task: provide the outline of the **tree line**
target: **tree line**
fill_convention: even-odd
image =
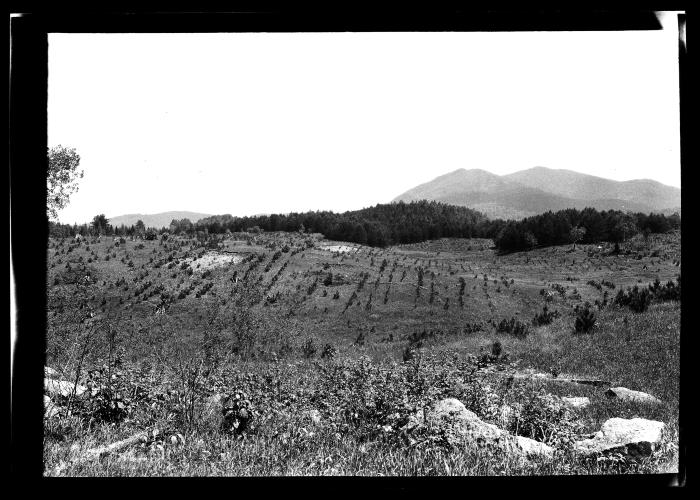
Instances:
[[[497,248],[503,252],[508,252],[525,250],[538,246],[547,246],[582,243],[595,243],[604,242],[621,243],[638,233],[646,235],[653,233],[663,233],[680,228],[680,216],[676,213],[668,217],[662,214],[626,213],[614,210],[600,211],[593,208],[586,208],[582,210],[568,209],[555,212],[550,211],[518,221],[509,221],[496,233],[491,235]]]
[[[402,202],[378,205],[360,210],[337,213],[327,211],[235,217],[229,214],[208,217],[193,223],[189,219],[173,220],[167,228],[147,228],[140,219],[135,225],[112,227],[103,214],[95,216],[90,224],[73,225],[50,222],[50,236],[57,237],[106,235],[131,236],[152,239],[163,233],[205,236],[209,234],[269,231],[320,233],[329,239],[379,247],[398,244],[414,243],[446,237],[465,238],[492,238],[497,249],[502,252],[520,251],[538,247],[568,244],[608,242],[620,243],[637,234],[663,233],[680,227],[680,217],[677,213],[670,216],[660,214],[626,213],[614,210],[600,211],[592,208],[551,211],[517,221],[491,220],[479,212],[468,208],[424,200],[407,203]]]
[[[92,223],[74,224],[63,224],[49,220],[49,236],[56,238],[72,237],[79,235],[84,237],[101,235],[108,236],[127,236],[140,237],[146,239],[154,239],[161,234],[169,231],[165,228],[158,229],[156,228],[146,227],[142,220],[138,220],[137,223],[129,226],[123,225],[116,226],[111,225],[104,214],[99,214],[93,218]]]
[[[305,232],[320,233],[330,239],[382,247],[395,244],[412,243],[445,237],[475,237],[483,233],[483,225],[489,223],[484,215],[472,209],[428,201],[420,201],[408,203],[379,204],[373,207],[341,213],[336,213],[329,211],[317,211],[301,213],[261,215],[249,217],[234,217],[228,214],[209,217],[198,221],[194,225],[187,219],[172,222],[169,229],[174,233],[190,233],[205,230],[209,233],[219,234],[227,232],[256,231],[266,231]]]

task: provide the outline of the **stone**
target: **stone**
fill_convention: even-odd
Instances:
[[[454,446],[471,446],[501,451],[518,459],[531,459],[537,457],[552,457],[554,449],[545,444],[526,438],[514,436],[494,425],[484,422],[462,404],[458,399],[450,398],[440,401],[429,411],[425,418],[425,425],[430,428],[439,429],[446,439],[448,443]]]
[[[619,399],[623,401],[630,401],[639,403],[658,404],[662,403],[660,400],[644,392],[631,390],[623,387],[609,388],[605,393],[606,396],[611,399]]]
[[[575,442],[574,450],[583,455],[592,455],[610,453],[620,453],[634,457],[651,455],[661,441],[666,425],[662,422],[638,418],[629,419],[617,418],[611,418],[604,423],[600,430],[592,438]]]
[[[44,390],[52,396],[69,397],[75,388],[75,395],[80,396],[86,392],[87,388],[79,384],[76,386],[74,382],[67,381],[49,378],[44,378]]]
[[[552,458],[554,454],[554,449],[544,443],[522,436],[515,436],[517,443],[519,447],[528,459],[543,458]]]
[[[45,367],[45,378],[54,379],[59,379],[60,377],[59,373],[54,369],[50,367],[46,366]]]
[[[579,409],[584,408],[590,405],[590,399],[587,397],[561,397],[562,401],[569,406],[573,408]]]

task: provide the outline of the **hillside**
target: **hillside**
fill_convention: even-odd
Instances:
[[[397,197],[392,201],[410,201],[422,199],[432,200],[469,207],[480,211],[492,218],[508,218],[519,219],[551,210],[555,211],[570,208],[582,209],[589,206],[601,210],[618,210],[638,212],[666,211],[680,206],[680,189],[668,186],[649,180],[635,180],[620,182],[570,171],[536,167],[507,175],[500,176],[478,169],[467,170],[462,169],[443,175],[409,190]]]
[[[168,227],[173,219],[180,220],[187,217],[193,224],[203,218],[211,216],[208,214],[184,211],[170,211],[156,214],[127,214],[109,218],[109,222],[112,226],[117,227],[121,225],[130,226],[136,224],[137,220],[142,220],[146,227],[153,227],[155,228]]]

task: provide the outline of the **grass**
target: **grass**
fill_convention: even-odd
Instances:
[[[323,250],[317,235],[239,234],[220,242],[220,252],[239,254],[244,261],[202,269],[193,258],[209,251],[194,240],[171,237],[167,242],[137,241],[114,247],[111,240],[78,245],[51,240],[48,275],[49,297],[48,363],[70,380],[81,361],[82,370],[113,364],[118,351],[122,353],[121,377],[147,391],[150,399],[134,399],[129,417],[113,423],[74,417],[47,421],[45,432],[46,475],[97,476],[196,475],[524,475],[635,473],[667,472],[677,469],[680,303],[657,303],[641,314],[616,307],[594,308],[596,326],[591,334],[574,334],[574,306],[602,299],[607,288],[588,285],[587,281],[612,281],[617,289],[659,279],[664,282],[678,275],[679,235],[653,235],[648,242],[632,240],[619,256],[594,246],[554,247],[497,257],[488,240],[443,240],[379,249],[363,247],[351,254]],[[562,441],[553,460],[528,465],[478,449],[406,445],[394,430],[385,435],[369,428],[367,422],[387,422],[394,409],[406,417],[408,410],[390,398],[421,385],[429,387],[411,403],[422,404],[455,394],[484,420],[497,424],[498,405],[540,401],[538,394],[590,397],[592,405],[574,413],[572,422],[553,417],[545,423],[556,436],[573,439],[596,431],[608,417],[642,417],[664,421],[670,428],[663,448],[651,458],[633,462],[612,458],[594,462],[576,459]],[[659,408],[609,400],[595,387],[523,380],[508,386],[497,377],[474,382],[447,359],[467,360],[489,350],[496,339],[517,367],[604,379],[615,385],[650,393],[663,401]],[[231,436],[196,413],[209,393],[245,390],[257,411],[254,430],[242,436]],[[136,446],[125,453],[86,463],[70,462],[83,450],[122,439],[142,429],[158,427],[165,436],[163,451]],[[534,327],[524,339],[497,332],[497,323],[510,317],[529,324],[546,302],[542,290],[553,292],[547,308],[560,313],[550,324]],[[410,336],[422,333],[424,370],[409,383],[401,357]],[[342,370],[323,385],[330,366],[363,375],[348,379]],[[365,419],[353,420],[341,411],[355,408],[368,412]],[[326,343],[335,347],[335,360],[318,359]],[[305,414],[313,408],[323,411],[321,424],[314,424]],[[92,276],[87,285],[70,283],[71,274]],[[168,436],[180,432],[186,443],[171,445]],[[77,341],[87,345],[87,331],[94,332],[82,359]],[[197,404],[194,414],[185,410],[188,397]],[[416,299],[418,276],[422,274],[424,287]],[[382,379],[380,373],[394,373],[392,381]],[[358,298],[344,311],[353,291]],[[324,284],[329,272],[338,278]]]

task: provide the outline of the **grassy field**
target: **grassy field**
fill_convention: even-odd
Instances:
[[[608,244],[555,247],[505,255],[495,254],[490,240],[447,239],[381,249],[324,240],[320,235],[277,233],[238,233],[214,242],[171,236],[166,241],[62,240],[49,241],[47,363],[67,380],[90,384],[95,395],[89,402],[71,402],[72,413],[45,420],[45,474],[51,475],[502,475],[670,472],[677,471],[680,302],[653,303],[641,314],[611,303],[619,290],[660,280],[662,284],[680,275],[680,235],[676,233],[631,239],[617,255]],[[589,396],[592,405],[582,410],[540,414],[538,438],[558,449],[554,459],[525,464],[486,451],[407,443],[398,428],[410,412],[444,397],[457,397],[482,419],[508,429],[498,411],[507,403],[530,408],[549,408],[549,396]],[[663,447],[651,457],[635,461],[614,458],[587,462],[570,453],[571,441],[596,431],[610,416],[649,418],[665,422],[670,428]],[[496,374],[478,378],[465,375],[464,363],[478,363],[498,342],[503,353],[494,364],[555,374],[597,378],[654,395],[664,402],[659,407],[608,400],[599,387],[523,379],[507,385]],[[239,392],[251,417],[246,432],[222,430],[220,416],[208,413],[208,397]],[[122,453],[90,461],[76,460],[88,449],[123,439],[140,430],[159,432]],[[575,333],[576,308],[588,302],[597,319],[592,333]],[[499,322],[512,319],[529,325],[527,334],[519,336],[499,331]],[[546,307],[559,315],[549,324],[534,327],[531,320]]]

